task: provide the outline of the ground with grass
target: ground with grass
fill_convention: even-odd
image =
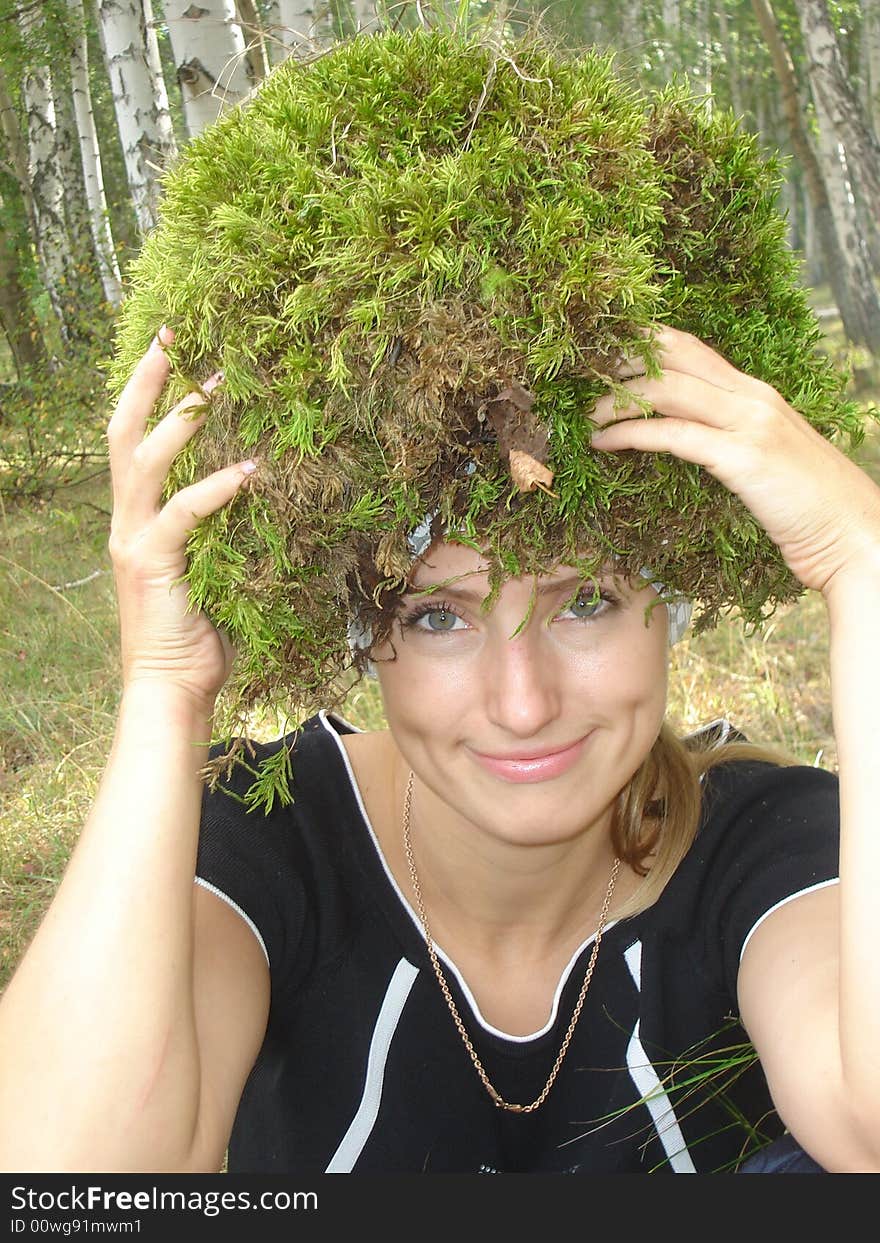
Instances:
[[[109,478],[106,473],[57,493],[51,502],[0,511],[0,991],[8,981],[55,890],[93,798],[110,743],[119,688],[115,606],[106,541],[109,518]],[[827,627],[821,599],[810,595],[780,611],[758,632],[747,634],[739,622],[727,621],[702,636],[685,638],[673,651],[670,678],[670,719],[684,732],[719,716],[727,716],[756,741],[778,746],[804,762],[833,770],[836,764],[827,669]],[[350,720],[363,727],[382,727],[383,717],[375,683],[366,680],[351,691],[345,710]],[[863,466],[880,483],[880,432],[874,426],[857,456]],[[274,722],[260,722],[253,731],[260,737],[272,736]]]

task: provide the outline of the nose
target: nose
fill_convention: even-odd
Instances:
[[[508,634],[497,633],[486,643],[483,653],[482,684],[485,688],[487,716],[492,723],[509,735],[523,739],[534,737],[558,715],[561,701],[559,680],[553,655],[548,644],[541,642],[540,628],[527,625],[523,631],[511,639]]]

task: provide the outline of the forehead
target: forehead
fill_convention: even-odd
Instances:
[[[487,595],[490,565],[486,556],[478,550],[453,541],[436,541],[414,565],[409,581],[412,589],[425,591],[436,585],[456,583],[476,589],[483,587]],[[538,586],[567,583],[582,577],[572,565],[558,564],[547,568],[546,572],[537,576]],[[535,580],[530,574],[522,580],[511,579],[528,583],[530,588]]]

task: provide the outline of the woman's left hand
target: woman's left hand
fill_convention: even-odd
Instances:
[[[707,469],[742,500],[778,547],[790,569],[805,586],[825,593],[836,576],[871,567],[875,576],[880,566],[880,490],[867,474],[809,425],[772,387],[737,370],[712,348],[690,334],[660,326],[656,336],[663,373],[656,380],[642,375],[625,381],[625,387],[652,405],[658,417],[646,417],[637,404],[614,408],[614,394],[601,397],[590,417],[599,426],[591,442],[600,451],[632,450],[669,453]]]

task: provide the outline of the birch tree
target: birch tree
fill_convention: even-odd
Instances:
[[[825,0],[794,0],[806,52],[806,67],[820,128],[826,126],[845,150],[850,166],[858,168],[858,178],[866,199],[875,205],[880,201],[880,143],[865,118],[858,95],[847,72]]]
[[[113,307],[118,307],[122,298],[121,278],[108,214],[100,149],[93,111],[89,79],[89,65],[85,18],[82,0],[67,0],[72,19],[70,34],[70,57],[71,89],[89,225],[105,300]]]
[[[44,20],[40,3],[32,3],[19,10],[18,16],[23,39],[29,54],[22,80],[21,95],[27,136],[29,181],[31,188],[36,230],[35,243],[42,281],[64,341],[71,335],[66,303],[71,289],[72,268],[65,219],[65,189],[58,162],[55,113],[51,72],[41,53],[38,36]]]
[[[100,31],[133,208],[139,230],[143,235],[157,224],[160,190],[159,179],[164,168],[177,151],[154,25],[151,0],[96,0]]]
[[[876,136],[880,134],[880,0],[862,0],[863,73],[865,85],[866,114]]]
[[[16,181],[25,207],[31,234],[35,242],[38,232],[36,210],[30,179],[27,145],[22,135],[19,123],[18,113],[2,63],[0,61],[0,125],[5,143],[6,155],[10,170]]]
[[[374,0],[352,0],[352,12],[355,31],[376,31],[380,25]]]
[[[270,61],[264,25],[254,0],[236,0],[236,10],[245,41],[246,61],[249,80],[254,86],[264,79],[270,71]]]
[[[739,63],[739,31],[730,24],[726,0],[722,0],[717,6],[717,13],[722,54],[721,60],[726,67],[731,104],[736,115],[741,118],[745,114],[744,93],[742,87]]]
[[[320,44],[320,22],[316,15],[316,8],[320,0],[278,0],[277,6],[278,20],[277,35],[282,48],[282,58],[290,55],[303,56],[311,54]]]
[[[794,63],[769,0],[752,0],[752,6],[771,53],[793,149],[798,159],[813,210],[813,221],[824,251],[825,268],[847,337],[853,342],[866,344],[874,354],[880,352],[880,301],[872,278],[867,248],[856,213],[854,200],[849,194],[837,141],[826,119],[824,127],[819,123],[820,153],[814,150],[804,124],[805,102],[800,96]]]
[[[280,0],[269,0],[266,9],[266,15],[264,27],[264,36],[270,69],[286,58],[288,51],[284,41],[281,21],[280,6]]]
[[[58,172],[63,187],[64,209],[70,266],[76,274],[76,296],[79,303],[84,284],[93,285],[97,296],[97,262],[88,215],[88,209],[72,94],[69,57],[62,54],[53,59],[52,86],[55,114],[55,147]],[[70,49],[65,32],[64,51]]]
[[[19,240],[22,232],[27,233],[27,227],[15,227],[25,222],[13,220],[12,205],[0,191],[0,321],[19,379],[25,378],[27,374],[45,362],[47,354],[41,330],[35,314],[25,278],[25,258]],[[21,217],[25,214],[20,206],[16,214]]]
[[[244,100],[253,85],[248,75],[245,37],[237,18],[234,0],[165,0],[164,11],[183,100],[184,112],[188,133],[192,138],[214,121],[224,109]]]

